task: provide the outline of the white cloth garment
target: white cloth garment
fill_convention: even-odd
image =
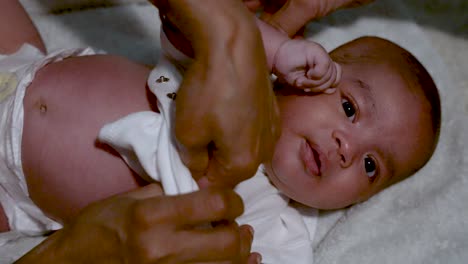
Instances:
[[[189,171],[182,163],[176,149],[176,140],[172,131],[172,123],[175,107],[176,93],[182,79],[182,71],[187,60],[173,47],[169,43],[163,34],[161,42],[165,53],[161,57],[157,67],[152,72],[148,80],[149,87],[158,99],[158,107],[161,113],[151,112],[140,112],[131,114],[103,127],[99,135],[99,140],[111,146],[121,154],[123,158],[132,169],[143,177],[152,179],[161,183],[167,196],[196,191],[198,188]],[[235,190],[242,197],[245,207],[245,213],[237,219],[239,224],[249,224],[255,229],[255,235],[251,251],[261,252],[264,263],[290,264],[313,263],[313,254],[312,243],[317,221],[317,213],[315,209],[298,206],[293,206],[289,199],[272,186],[260,167],[255,176],[251,179],[241,183]]]
[[[1,246],[22,236],[31,236],[40,235],[52,230],[60,229],[61,225],[45,216],[29,197],[21,160],[21,144],[23,128],[23,100],[27,88],[34,78],[37,71],[46,65],[73,56],[82,56],[96,53],[90,48],[84,49],[62,50],[45,55],[36,48],[26,43],[16,53],[9,55],[0,55],[0,202],[6,214],[11,231],[0,234],[0,246]]]

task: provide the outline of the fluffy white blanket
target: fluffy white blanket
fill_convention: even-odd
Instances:
[[[387,38],[405,47],[418,57],[434,77],[442,97],[443,119],[440,143],[431,161],[416,175],[382,192],[368,201],[345,210],[321,212],[315,243],[316,263],[468,263],[468,190],[468,147],[468,4],[463,0],[435,0],[427,1],[411,0],[405,1],[377,0],[373,4],[353,10],[340,11],[327,18],[310,24],[307,29],[308,36],[324,45],[329,50],[344,42],[363,35],[374,35]],[[90,45],[111,53],[120,54],[144,63],[153,64],[157,61],[157,51],[159,47],[159,24],[156,9],[149,5],[143,0],[83,0],[53,1],[21,0],[41,32],[49,50],[65,47],[73,47]],[[17,244],[0,248],[0,263],[6,263],[39,242],[41,238],[18,240]]]
[[[319,233],[315,240],[316,262],[321,263],[468,263],[468,193],[466,189],[468,185],[468,118],[468,6],[466,1],[451,0],[447,1],[391,1],[377,0],[375,4],[352,11],[342,11],[309,27],[309,35],[330,49],[345,41],[361,35],[375,35],[388,38],[405,47],[418,57],[432,75],[441,93],[443,117],[440,141],[436,151],[430,162],[417,174],[401,183],[388,189],[366,202],[348,209],[335,212],[322,212],[319,222]]]

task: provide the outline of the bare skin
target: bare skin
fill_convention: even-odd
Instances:
[[[200,191],[184,196],[173,197],[163,196],[161,188],[155,184],[144,186],[149,188],[136,188],[146,183],[139,182],[120,159],[101,146],[94,144],[99,127],[131,112],[156,109],[150,105],[157,99],[149,96],[145,88],[149,69],[121,58],[110,56],[90,56],[71,59],[49,65],[39,71],[25,98],[25,133],[22,146],[24,167],[30,194],[35,202],[44,206],[44,211],[53,218],[65,223],[64,227],[28,253],[16,263],[102,263],[102,259],[109,263],[154,263],[162,260],[177,263],[256,263],[259,255],[249,253],[253,235],[249,227],[236,225],[233,220],[244,211],[242,201],[232,190],[224,189]],[[0,18],[10,22],[15,21],[15,27],[0,26],[0,35],[11,37],[0,39],[0,51],[4,54],[11,54],[24,44],[29,43],[46,53],[45,47],[31,20],[17,0],[1,0]],[[227,223],[201,233],[195,226],[221,221]],[[9,225],[2,207],[0,207],[0,232],[9,231]],[[31,159],[33,144],[37,147],[37,162]],[[40,162],[48,159],[60,167],[45,166]],[[55,130],[45,134],[45,126]],[[184,10],[175,10],[174,14],[184,14]],[[76,160],[84,158],[89,161],[80,163]],[[67,89],[71,96],[62,97]],[[238,19],[234,18],[228,23],[235,23]],[[53,157],[65,160],[60,163]],[[63,132],[69,136],[58,137]],[[100,189],[99,194],[93,194],[96,189]],[[79,146],[71,147],[73,141]],[[204,201],[202,208],[198,201]],[[77,142],[77,135],[82,139]],[[116,194],[108,199],[101,199]],[[126,203],[122,201],[132,198]],[[58,170],[63,170],[61,176]],[[204,72],[202,66],[199,71]],[[55,156],[49,153],[56,152]]]
[[[29,43],[44,52],[46,51],[45,46],[41,39],[38,32],[32,22],[29,16],[28,16],[19,2],[15,0],[0,0],[1,7],[0,14],[0,20],[4,22],[0,24],[0,36],[9,36],[0,38],[0,54],[9,54],[15,52],[24,43]],[[14,26],[12,26],[12,21],[14,21]]]
[[[233,187],[238,183],[253,176],[259,164],[268,159],[279,134],[278,125],[278,110],[269,78],[264,49],[253,17],[243,5],[241,1],[235,0],[226,1],[206,0],[202,4],[196,0],[153,0],[160,12],[179,29],[184,36],[192,45],[195,60],[185,74],[177,95],[175,125],[175,134],[181,145],[178,150],[183,162],[190,170],[193,176],[200,184]],[[213,144],[214,148],[207,149]]]
[[[121,58],[101,55],[67,59],[47,66],[41,69],[27,92],[24,104],[25,118],[22,152],[23,164],[31,197],[50,217],[65,223],[64,228],[56,232],[16,263],[102,263],[102,259],[109,263],[154,263],[162,260],[177,263],[246,263],[256,263],[259,255],[250,253],[252,234],[247,226],[237,226],[233,221],[243,210],[242,200],[231,190],[223,189],[199,191],[188,195],[175,197],[161,196],[162,192],[159,186],[151,184],[143,188],[136,188],[146,183],[139,182],[119,158],[104,147],[95,144],[96,133],[102,125],[135,111],[156,110],[151,104],[156,98],[149,96],[145,87],[149,69]],[[30,19],[16,0],[1,0],[0,18],[10,22],[15,21],[15,27],[0,26],[0,35],[10,35],[11,39],[0,39],[0,51],[4,54],[14,53],[23,43],[29,43],[45,52],[44,44]],[[227,223],[201,233],[195,226],[217,222],[221,220]],[[10,230],[2,207],[0,207],[0,232]],[[185,10],[174,10],[171,14],[185,14]],[[232,18],[227,25],[243,20]],[[229,181],[237,182],[244,177],[234,178]],[[46,160],[56,167],[42,164]],[[137,189],[125,194],[120,194],[132,189]],[[200,200],[207,206],[200,207]],[[239,41],[240,49],[245,45]],[[200,66],[199,71],[204,72],[204,68]],[[108,199],[101,199],[116,194]],[[161,247],[155,245],[163,243]]]
[[[134,111],[150,110],[152,100],[145,91],[144,86],[149,69],[112,56],[94,56],[70,59],[52,64],[39,71],[36,79],[28,90],[25,100],[25,122],[22,149],[23,165],[32,198],[50,217],[67,223],[75,214],[77,217],[22,259],[25,264],[33,261],[36,263],[62,262],[61,259],[81,261],[74,256],[87,257],[86,262],[99,261],[99,255],[108,261],[107,253],[128,254],[132,259],[135,258],[134,252],[155,244],[151,240],[157,240],[159,230],[174,230],[154,221],[140,221],[139,219],[163,217],[164,223],[173,223],[172,220],[180,219],[181,212],[188,216],[199,203],[189,204],[187,201],[196,201],[193,197],[171,201],[171,198],[153,197],[172,210],[134,210],[156,204],[152,197],[162,192],[157,186],[144,196],[141,188],[132,193],[143,201],[132,201],[133,207],[121,202],[127,198],[124,194],[85,207],[88,203],[113,194],[121,193],[145,184],[137,181],[131,172],[120,159],[101,146],[95,144],[95,136],[101,125]],[[192,252],[183,247],[189,239],[175,240],[187,257],[194,252],[204,252],[210,255],[197,259],[201,261],[219,260],[209,258],[214,256],[222,257],[219,253],[236,252],[245,257],[248,256],[251,236],[245,234],[245,228],[230,226],[227,234],[214,233],[209,241],[224,248],[200,250],[200,245],[191,245]],[[29,42],[44,51],[44,46],[29,19],[14,0],[3,0],[1,14],[11,12],[11,21],[26,18],[25,23],[19,24],[12,31],[22,33],[11,42],[0,42],[0,49],[7,54],[15,51],[21,44]],[[252,45],[241,45],[246,42],[259,44],[258,37],[253,30],[239,30],[244,33],[240,39],[239,34],[235,35],[237,40],[244,39],[231,45],[233,54],[216,54],[220,56],[210,56],[223,62],[226,56],[234,54],[233,58],[257,58],[254,60],[260,67],[251,67],[258,70],[256,76],[250,72],[241,85],[232,85],[238,89],[238,87],[257,87],[268,82],[267,73],[262,66],[265,59],[261,57],[244,55],[242,47],[248,47],[251,52]],[[200,30],[218,36],[218,41],[213,41],[210,34],[200,41],[195,39],[195,53],[203,58],[207,50],[211,52],[217,45],[226,43],[225,39],[232,40],[231,35],[219,38],[219,33],[233,32],[230,23],[246,21],[241,19],[225,22],[229,25],[203,20],[203,12],[192,20],[206,22],[198,30],[186,29],[198,36]],[[240,171],[246,176],[233,177],[229,181],[231,184],[248,176],[250,170],[257,167],[258,163],[266,158],[255,152],[256,148],[251,151],[254,158],[249,155],[234,155],[234,157],[250,157],[232,160],[223,156],[220,163],[228,168],[235,167],[229,174],[221,169],[208,169],[217,175],[238,175]],[[271,129],[263,133],[251,133],[259,136],[244,137],[252,139],[261,139],[267,145],[278,133],[271,125],[276,120],[272,92],[268,93],[262,105],[271,111],[264,110],[258,116],[266,116],[258,127],[267,124]],[[199,219],[182,223],[182,226],[190,226],[199,222],[208,223],[222,218],[232,221],[241,211],[242,202],[223,202],[222,210],[229,213],[228,216],[215,216],[213,208],[197,208],[197,211],[208,214]],[[133,234],[135,241],[122,245],[122,241],[112,244],[115,234]],[[198,192],[199,201],[209,201],[218,197],[212,193]],[[142,258],[152,263],[165,252]],[[168,14],[176,17],[188,10],[175,9]],[[221,31],[206,30],[206,25],[220,25]],[[155,228],[155,236],[145,236],[148,226]],[[170,256],[184,256],[174,247],[168,253]],[[0,33],[11,33],[12,27],[0,27]],[[90,249],[101,249],[108,245],[109,252],[92,252]],[[217,242],[233,238],[231,247]],[[91,237],[97,246],[90,246],[79,241],[89,241]],[[242,70],[246,64],[237,61],[233,64]],[[104,232],[89,233],[89,226]],[[142,232],[135,234],[135,227],[142,226]],[[180,3],[182,7],[187,7],[182,0],[170,3]],[[251,27],[249,22],[240,28],[247,29]],[[53,161],[45,167],[41,161]],[[2,210],[0,210],[0,220],[5,219]],[[87,160],[85,163],[76,161],[84,157]],[[89,90],[97,94],[90,98]],[[37,152],[35,153],[31,149],[36,144]],[[220,78],[229,83],[231,78]],[[74,90],[65,98],[66,91]],[[51,197],[62,197],[59,202]],[[243,152],[231,151],[230,154],[238,154]],[[222,7],[216,0],[213,5]],[[197,8],[190,6],[189,13]],[[99,189],[100,195],[95,194],[94,190]],[[201,62],[198,69],[205,69]],[[212,82],[220,85],[215,77]],[[202,85],[211,81],[201,80]],[[118,220],[128,218],[129,222]],[[82,65],[76,68],[71,64]],[[263,54],[262,52],[253,52],[253,54]],[[78,143],[76,134],[81,138]],[[212,14],[213,9],[206,8]],[[192,238],[200,234],[191,234]],[[85,208],[77,215],[80,208]],[[194,66],[192,72],[197,72]],[[115,81],[117,75],[120,81]],[[45,126],[50,132],[45,132]]]
[[[237,226],[232,220],[242,213],[242,199],[231,190],[223,190],[210,188],[188,194],[175,196],[165,196],[157,195],[161,189],[153,183],[136,190],[91,204],[84,209],[71,224],[67,225],[50,236],[36,248],[29,252],[15,263],[107,263],[111,264],[130,263],[213,263],[225,264],[234,263],[258,263],[254,254],[249,254],[253,235],[247,226]],[[204,223],[223,220],[230,224],[220,225],[204,231],[192,227]]]
[[[48,65],[39,71],[35,79],[28,89],[24,101],[24,131],[22,145],[22,155],[23,167],[31,198],[48,216],[61,222],[65,222],[75,216],[80,209],[91,202],[134,189],[144,184],[131,171],[109,148],[96,142],[96,137],[101,127],[106,123],[136,111],[156,110],[152,105],[157,98],[145,89],[149,69],[119,57],[107,55],[98,55],[73,58]],[[57,202],[56,197],[60,197],[61,203]]]
[[[65,221],[76,214],[79,209],[90,202],[118,193],[130,190],[143,184],[139,182],[121,160],[103,146],[97,145],[94,138],[102,124],[134,111],[151,109],[149,95],[142,89],[148,70],[142,67],[111,56],[107,57],[101,56],[67,60],[57,65],[53,64],[44,68],[38,73],[38,77],[28,90],[25,100],[25,123],[23,145],[23,165],[32,198],[54,219]],[[9,41],[0,43],[0,51],[7,54],[13,52],[23,43],[28,42],[45,52],[44,46],[30,19],[17,1],[2,1],[4,18],[10,17],[18,22],[14,31],[11,27],[0,27],[0,31],[10,36]],[[70,155],[65,162],[58,162],[59,159],[53,158],[52,166],[40,164],[54,156],[51,148],[60,148],[56,155]],[[100,79],[109,78],[97,84],[91,84],[87,80],[96,79],[93,69],[97,67],[94,61],[99,61],[99,74],[106,73]],[[131,73],[125,72],[126,80],[116,82],[114,77],[119,76],[122,70],[113,64],[122,66],[129,65],[133,69]],[[0,206],[0,230],[8,230],[8,224],[2,208]],[[73,147],[70,143],[77,140],[72,134],[81,132],[79,148]],[[79,61],[85,70],[77,71],[68,61]],[[87,91],[96,89],[102,92],[92,98],[86,97]],[[58,72],[64,75],[57,82],[50,78]],[[83,157],[87,153],[86,163],[78,162],[77,157]],[[63,183],[62,172],[67,172],[67,184]],[[57,203],[52,196],[63,197],[62,203]],[[55,127],[51,132],[45,133],[45,126]],[[128,83],[133,89],[124,90],[123,83]],[[76,103],[84,98],[83,105],[90,105],[85,108]],[[78,120],[87,123],[71,122],[78,115]],[[72,87],[77,87],[71,94],[67,95]],[[132,98],[136,100],[120,100],[119,98]],[[70,152],[80,156],[71,157]],[[70,131],[63,131],[69,125]],[[41,144],[37,150],[34,144]],[[193,164],[204,164],[202,161]],[[95,170],[92,175],[89,170]]]
[[[356,7],[367,4],[375,0],[244,0],[249,9],[254,11],[263,8],[262,18],[269,23],[290,36],[299,35],[303,34],[302,30],[305,24],[312,20],[324,17],[334,11],[339,9]]]

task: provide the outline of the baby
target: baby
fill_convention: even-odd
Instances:
[[[171,68],[172,76],[150,74],[150,69],[115,56],[97,55],[90,49],[54,53],[46,56],[30,46],[24,46],[18,52],[0,60],[2,97],[0,105],[3,116],[1,125],[2,163],[2,176],[0,198],[10,229],[18,230],[27,225],[25,233],[35,233],[60,227],[54,220],[65,222],[86,204],[146,184],[134,172],[147,177],[154,168],[145,167],[144,163],[124,148],[115,147],[127,160],[132,170],[125,165],[112,149],[96,140],[97,135],[103,125],[134,112],[163,112],[170,120],[171,106],[184,66],[184,59],[178,60],[173,53],[162,59],[161,72]],[[300,68],[300,73],[289,79],[290,68],[274,71],[280,80],[276,86],[282,121],[282,134],[276,146],[273,159],[265,164],[264,170],[268,177],[264,177],[262,171],[252,181],[261,181],[261,186],[271,186],[269,180],[280,191],[279,196],[287,206],[289,201],[284,195],[307,206],[323,209],[342,208],[365,200],[379,191],[415,172],[428,160],[435,146],[440,118],[439,96],[430,75],[411,54],[391,42],[377,38],[365,37],[345,44],[332,52],[331,56],[340,66],[339,68],[312,43],[302,41],[314,49],[312,60],[307,59],[291,68]],[[336,84],[335,93],[311,94],[284,83],[302,87],[314,87],[321,91]],[[155,107],[156,97],[145,88],[147,80],[150,85],[167,84],[157,96],[159,105],[166,104],[165,108]],[[277,50],[297,42],[286,40],[275,46]],[[269,66],[277,65],[266,44]],[[311,61],[319,62],[324,71],[309,66]],[[170,135],[170,126],[166,123],[166,135]],[[172,89],[170,94],[163,89]]]
[[[336,93],[311,94],[280,81],[274,82],[282,123],[282,134],[275,147],[273,159],[265,164],[265,170],[274,186],[294,200],[312,207],[322,209],[338,209],[366,200],[381,190],[413,174],[428,161],[436,145],[438,137],[441,115],[439,94],[430,74],[411,53],[390,41],[375,37],[361,37],[337,48],[329,54],[334,62],[339,64],[342,70],[341,81],[336,87]],[[183,38],[176,35],[171,40],[180,50],[184,50]],[[179,62],[184,60],[182,55],[178,54]],[[291,56],[298,55],[291,51]]]
[[[109,55],[99,55],[91,49],[59,51],[45,56],[31,45],[23,45],[16,53],[2,57],[0,66],[1,110],[2,114],[0,135],[1,145],[2,176],[0,198],[1,204],[0,219],[8,218],[8,222],[2,221],[2,229],[24,230],[23,226],[32,233],[59,227],[51,218],[64,223],[90,202],[134,189],[146,183],[123,163],[114,150],[96,140],[96,136],[103,125],[134,112],[148,111],[157,112],[156,99],[146,88],[150,69],[125,59]],[[301,87],[307,87],[319,91],[336,85],[340,77],[340,67],[333,62],[323,48],[317,44],[302,40],[290,40],[259,21],[269,55],[269,64],[279,79]],[[37,32],[17,2],[13,9],[3,8],[3,12],[15,15],[10,18],[17,20],[18,24],[25,26],[12,32]],[[310,55],[305,58],[301,56],[289,56],[299,48]],[[280,59],[287,55],[288,60]]]
[[[235,189],[244,200],[245,212],[237,221],[254,227],[255,233],[252,249],[261,253],[265,263],[312,263],[313,259],[311,245],[316,223],[316,211],[310,209],[338,209],[364,201],[378,192],[412,174],[424,165],[432,154],[436,142],[440,120],[440,104],[437,90],[430,76],[421,64],[408,52],[392,42],[376,37],[362,37],[335,49],[330,55],[343,69],[342,79],[332,94],[311,94],[281,82],[276,82],[276,93],[282,121],[282,133],[274,151],[273,159],[265,163],[253,178],[238,185]],[[166,194],[172,195],[196,190],[196,184],[178,157],[171,128],[171,123],[178,87],[182,79],[183,69],[190,63],[190,59],[176,49],[163,33],[161,41],[164,53],[159,64],[150,74],[148,85],[157,96],[160,113],[148,112],[134,113],[105,126],[98,138],[118,151],[134,171],[161,183]],[[172,42],[183,49],[183,41],[166,28],[165,32],[172,36]],[[306,209],[290,201],[296,201],[310,208]]]

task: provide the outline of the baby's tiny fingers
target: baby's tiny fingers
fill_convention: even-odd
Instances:
[[[319,60],[313,65],[309,65],[309,68],[307,72],[307,77],[310,79],[316,80],[320,80],[326,77],[327,74],[329,74],[331,66],[330,60]]]
[[[327,94],[333,94],[336,90],[336,88],[329,88],[325,90],[324,93]]]
[[[336,72],[333,70],[332,69],[330,74],[329,79],[324,79],[320,81],[322,82],[316,82],[314,88],[313,86],[314,91],[321,92],[323,92],[330,88],[335,88],[331,85],[335,82],[336,76]],[[333,93],[331,90],[330,93]]]
[[[295,81],[295,85],[294,85],[296,88],[303,89],[304,92],[321,92],[324,90],[317,87],[320,86],[321,83],[317,82],[319,81],[311,80],[309,79],[304,76],[301,76]]]
[[[315,86],[316,86],[327,81],[332,77],[333,69],[335,67],[328,67],[325,71],[321,73],[317,73],[317,68],[310,68],[307,72],[305,77],[306,77],[310,80],[315,82]]]
[[[325,83],[328,83],[333,77],[334,71],[334,67],[329,67],[326,73],[323,74],[321,78],[312,78],[310,77],[313,73],[314,69],[309,69],[306,75],[308,80],[310,80],[307,82],[307,86],[312,87],[310,86],[316,87],[321,86]]]
[[[338,63],[334,62],[333,63],[334,68],[336,72],[336,75],[334,83],[333,81],[332,87],[336,87],[339,83],[341,80],[342,75],[342,71],[341,67]]]
[[[325,91],[330,88],[336,87],[336,84],[337,86],[339,82],[339,78],[341,78],[341,68],[340,71],[340,75],[338,76],[338,72],[337,64],[339,68],[339,65],[334,62],[333,62],[330,64],[329,75],[327,79],[322,79],[322,83],[318,83],[316,86],[324,90]],[[332,93],[334,92],[329,92]]]

